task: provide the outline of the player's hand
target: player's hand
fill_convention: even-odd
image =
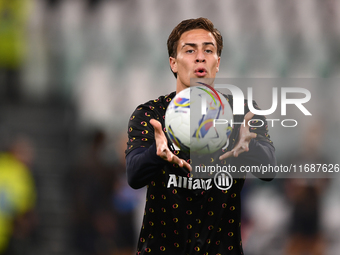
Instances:
[[[177,164],[181,167],[184,167],[191,171],[191,167],[189,163],[173,154],[169,148],[168,147],[167,139],[164,132],[163,132],[161,123],[154,119],[150,119],[150,123],[154,128],[154,132],[156,143],[157,150],[156,153],[159,156],[163,159],[171,163],[173,163]]]
[[[257,134],[255,133],[250,132],[249,129],[248,121],[252,119],[254,115],[252,112],[248,112],[245,116],[244,118],[245,122],[245,125],[242,124],[240,128],[239,138],[237,143],[233,149],[220,156],[219,159],[222,160],[229,157],[238,157],[241,153],[249,151],[249,144],[251,140],[251,139],[256,138]]]

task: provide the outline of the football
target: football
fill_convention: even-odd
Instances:
[[[175,146],[175,148],[187,153],[204,154],[209,154],[217,151],[228,145],[228,140],[232,130],[231,123],[233,119],[232,110],[226,98],[219,92],[210,86],[206,85],[187,88],[176,95],[170,103],[166,111],[165,118],[165,123],[167,136]]]

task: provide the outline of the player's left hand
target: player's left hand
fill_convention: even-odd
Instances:
[[[249,131],[249,127],[248,122],[252,119],[254,115],[252,112],[248,112],[245,116],[244,118],[245,122],[245,125],[242,124],[240,128],[239,138],[237,143],[233,149],[220,156],[219,159],[222,160],[231,157],[238,157],[241,153],[249,151],[249,144],[251,140],[251,139],[256,138],[257,134]]]

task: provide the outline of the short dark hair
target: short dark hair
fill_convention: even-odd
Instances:
[[[223,39],[221,34],[220,31],[215,28],[213,23],[208,19],[207,18],[199,17],[201,18],[194,19],[190,19],[184,20],[175,27],[172,31],[168,38],[167,43],[169,57],[171,57],[176,58],[177,54],[177,50],[178,42],[182,34],[185,32],[196,29],[203,29],[212,33],[216,41],[217,47],[217,55],[220,56],[223,48]],[[177,75],[175,72],[174,74],[177,79]]]

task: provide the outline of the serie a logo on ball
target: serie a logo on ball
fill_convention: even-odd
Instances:
[[[233,116],[231,108],[225,97],[219,92],[207,85],[203,85],[187,88],[176,95],[167,108],[165,116],[165,124],[168,136],[172,143],[181,150],[187,153],[204,154],[209,154],[217,151],[228,145],[228,140],[232,130],[231,124],[221,125],[215,125],[214,121],[217,119],[225,119],[232,120]]]

